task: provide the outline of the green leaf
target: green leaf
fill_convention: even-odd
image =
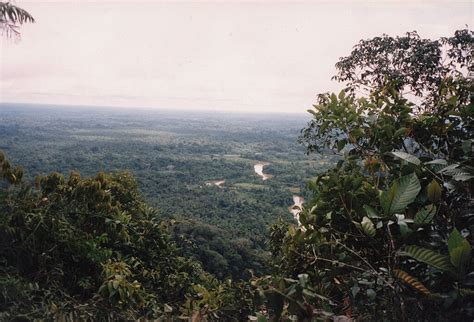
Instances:
[[[404,152],[398,151],[396,151],[388,153],[392,156],[403,160],[416,165],[420,165],[421,161],[415,156]]]
[[[371,220],[367,217],[363,217],[361,224],[361,227],[364,233],[369,236],[372,237],[374,237],[376,233],[376,231],[374,225]]]
[[[466,239],[462,237],[458,230],[455,227],[448,238],[448,249],[450,256],[451,263],[457,268],[459,268],[470,260],[471,247],[469,243]]]
[[[338,152],[342,150],[345,146],[347,144],[347,140],[345,139],[341,139],[343,140],[339,140],[337,143],[337,148]]]
[[[450,257],[442,255],[431,250],[423,248],[416,246],[409,246],[400,254],[411,257],[419,261],[427,264],[433,267],[443,271],[454,272],[454,268],[450,261]]]
[[[357,128],[355,129],[353,129],[350,133],[350,134],[353,138],[358,139],[364,136],[364,132],[361,129]]]
[[[364,205],[363,207],[366,212],[368,217],[371,218],[380,218],[380,217],[376,211],[375,209],[368,205]]]
[[[403,212],[407,206],[415,200],[418,194],[421,189],[420,183],[416,175],[413,172],[412,174],[404,176],[395,181],[392,185],[388,191],[384,191],[380,197],[380,201],[386,215],[390,215]]]
[[[435,202],[439,200],[441,196],[442,192],[442,188],[439,184],[434,178],[428,185],[427,188],[427,195],[429,199],[433,202]]]
[[[257,313],[257,322],[266,322],[268,321],[267,317],[259,313]]]
[[[399,225],[400,232],[402,236],[406,236],[413,231],[408,227],[408,226],[406,222],[402,221],[400,222],[398,222],[398,227]]]
[[[339,100],[343,100],[345,97],[345,91],[343,90],[341,90],[338,95]]]
[[[433,205],[428,205],[422,209],[417,212],[414,219],[414,224],[418,226],[429,224],[430,224],[436,212],[436,207]]]
[[[400,136],[405,135],[405,134],[407,130],[407,128],[403,127],[399,129],[394,133],[395,138],[396,137]]]

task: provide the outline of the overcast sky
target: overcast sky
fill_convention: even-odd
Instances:
[[[309,1],[293,2],[260,1],[208,2],[110,1],[19,1],[15,3],[30,12],[38,22],[21,27],[22,37],[20,43],[2,38],[0,52],[0,102],[15,102],[142,107],[247,111],[303,112],[310,107],[318,93],[338,89],[341,85],[329,80],[335,72],[334,65],[339,57],[349,54],[352,46],[359,40],[383,34],[400,35],[407,31],[417,30],[421,36],[431,38],[452,35],[454,30],[473,25],[473,1]]]

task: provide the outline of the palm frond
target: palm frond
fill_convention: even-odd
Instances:
[[[34,23],[35,19],[25,10],[14,5],[9,2],[0,2],[0,29],[2,33],[9,37],[12,36],[19,37],[20,33],[18,30],[19,26],[25,23]]]

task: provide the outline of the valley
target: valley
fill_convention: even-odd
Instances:
[[[192,253],[202,261],[206,269],[220,277],[231,275],[241,277],[246,268],[260,269],[266,260],[266,240],[269,226],[279,218],[294,222],[294,194],[309,200],[307,182],[334,163],[333,156],[313,154],[309,157],[297,142],[300,129],[305,126],[309,116],[296,114],[249,114],[132,109],[113,109],[101,107],[69,107],[11,104],[1,104],[0,109],[0,147],[13,162],[24,165],[26,179],[33,180],[36,176],[53,172],[69,175],[71,170],[78,171],[83,176],[90,176],[99,172],[130,171],[136,179],[146,202],[157,209],[160,217],[174,220],[177,226],[187,226],[175,236],[196,242],[191,248],[183,251]],[[228,256],[234,253],[238,255],[236,262]],[[225,247],[233,247],[232,252]],[[211,230],[213,238],[208,237]],[[203,250],[207,253],[200,256]]]

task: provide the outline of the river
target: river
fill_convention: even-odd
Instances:
[[[303,208],[304,199],[302,196],[294,195],[293,194],[293,199],[294,205],[290,206],[288,209],[289,211],[293,216],[297,222],[299,227],[300,225],[301,227],[301,223],[299,219],[299,216]]]
[[[215,180],[207,182],[206,181],[206,185],[210,186],[213,185],[220,187],[225,183],[225,179],[221,180]]]
[[[263,179],[264,181],[271,178],[273,176],[268,174],[263,173],[263,168],[271,163],[263,162],[265,163],[258,163],[254,165],[254,169],[255,173],[262,177],[262,181]]]

